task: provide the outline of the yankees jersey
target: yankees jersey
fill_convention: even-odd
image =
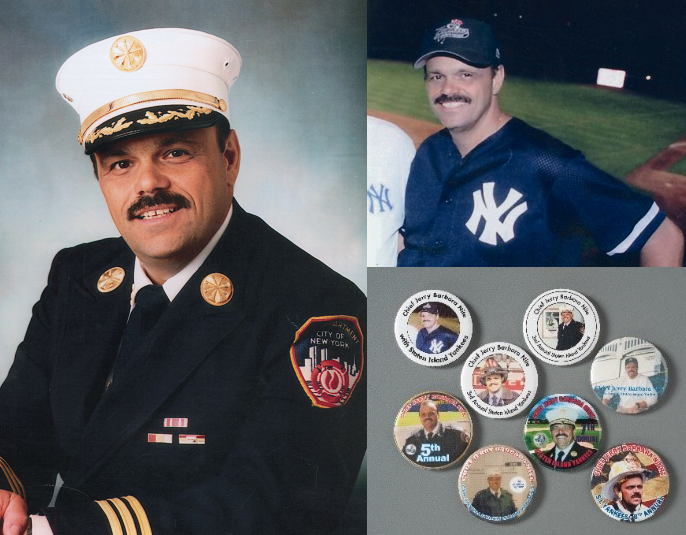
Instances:
[[[367,265],[371,267],[396,265],[398,250],[398,232],[404,221],[404,193],[411,163],[415,153],[415,147],[409,136],[395,124],[367,115],[367,199],[368,203],[367,218]]]
[[[423,352],[434,354],[442,353],[450,349],[455,342],[457,341],[458,335],[449,329],[443,326],[441,326],[429,333],[426,328],[421,329],[418,333],[416,341],[416,348]]]
[[[406,194],[406,214],[403,232],[406,247],[399,255],[398,266],[525,266],[580,265],[586,237],[589,232],[603,252],[610,256],[625,253],[638,253],[665,217],[651,199],[631,189],[625,184],[589,163],[580,152],[518,119],[514,118],[462,158],[446,128],[427,139],[420,147],[411,168]]]

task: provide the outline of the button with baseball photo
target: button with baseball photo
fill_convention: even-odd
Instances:
[[[438,290],[427,290],[415,294],[405,301],[397,313],[395,323],[395,337],[400,348],[407,357],[418,364],[434,367],[447,365],[457,360],[466,350],[471,340],[473,324],[471,315],[465,304],[457,297],[447,292]]]
[[[595,393],[604,405],[622,414],[639,414],[652,408],[663,394],[667,386],[668,372],[667,365],[660,351],[651,343],[637,337],[624,337],[612,341],[603,346],[594,358],[591,368],[591,382]]]
[[[464,399],[479,413],[492,418],[507,418],[522,412],[533,402],[538,386],[538,375],[533,358],[516,345],[502,342],[493,342],[480,347],[469,355],[462,369],[461,383]]]
[[[533,466],[523,453],[516,449],[505,445],[492,445],[477,450],[466,460],[460,472],[458,483],[458,494],[470,513],[481,519],[493,522],[502,522],[515,519],[522,515],[533,501],[537,484],[536,474]]]
[[[526,344],[535,356],[548,363],[555,365],[569,365],[580,361],[591,353],[599,338],[599,317],[593,303],[581,294],[573,290],[555,289],[541,294],[529,305],[524,317],[523,328]]]
[[[413,397],[402,406],[395,420],[394,435],[396,446],[406,460],[413,464],[422,468],[437,470],[451,467],[461,459],[470,445],[473,433],[471,417],[466,407],[459,399],[448,393],[436,391],[420,393]]]
[[[553,470],[566,471],[588,463],[597,451],[602,437],[602,430],[596,411],[587,401],[573,394],[558,394],[545,397],[536,403],[529,412],[524,432],[524,442],[531,455],[542,465]]]
[[[610,449],[602,455],[595,465],[591,479],[591,491],[595,502],[604,513],[615,520],[629,522],[643,521],[651,517],[663,504],[669,492],[669,474],[661,458],[650,448],[634,443],[624,443]]]

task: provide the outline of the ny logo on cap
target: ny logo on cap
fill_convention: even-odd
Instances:
[[[469,37],[470,33],[468,29],[462,27],[463,23],[460,19],[453,19],[451,22],[444,26],[437,29],[433,40],[443,44],[446,38],[451,38],[460,39]]]

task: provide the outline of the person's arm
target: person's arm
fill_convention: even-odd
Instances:
[[[4,490],[0,490],[0,519],[2,527],[2,535],[21,535],[26,531],[28,520],[27,509],[27,505],[23,498],[17,494]]]
[[[683,265],[684,249],[684,239],[683,234],[679,227],[668,218],[666,218],[648,240],[641,250],[640,257],[640,265],[646,267],[674,267]]]
[[[19,496],[32,514],[49,503],[55,479],[56,445],[49,399],[50,393],[50,362],[48,349],[50,345],[50,328],[57,295],[57,281],[61,257],[59,253],[53,262],[47,287],[43,292],[40,300],[33,308],[33,315],[23,342],[18,347],[14,361],[0,389],[0,482],[0,489]]]

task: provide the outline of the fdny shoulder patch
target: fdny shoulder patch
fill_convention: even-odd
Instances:
[[[342,406],[349,400],[363,370],[363,336],[357,318],[350,316],[325,316],[311,318],[297,331],[295,339],[290,351],[292,365],[301,384],[315,406],[323,408],[330,408]]]

